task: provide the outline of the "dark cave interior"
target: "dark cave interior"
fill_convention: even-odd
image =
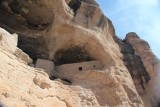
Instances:
[[[91,61],[95,59],[91,58],[87,51],[86,51],[84,47],[78,46],[72,46],[67,49],[63,49],[59,50],[55,53],[54,60],[55,65],[60,65],[65,64],[76,63],[80,62]]]

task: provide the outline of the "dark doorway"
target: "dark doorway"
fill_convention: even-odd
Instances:
[[[79,67],[79,71],[82,71],[82,67]]]

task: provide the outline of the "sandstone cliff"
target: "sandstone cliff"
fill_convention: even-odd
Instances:
[[[120,48],[122,55],[123,53],[123,60],[124,64],[128,69],[131,75],[137,90],[137,91],[143,100],[145,104],[145,107],[159,107],[158,102],[159,104],[159,96],[160,90],[159,85],[160,83],[156,81],[159,81],[159,73],[160,61],[154,54],[151,50],[149,44],[145,41],[141,39],[140,38],[136,33],[132,32],[127,34],[125,39],[123,40],[120,39],[116,37],[115,40],[119,45],[121,49]],[[155,88],[156,86],[156,90]]]
[[[0,0],[0,27],[0,56],[1,60],[0,65],[0,102],[7,107],[147,107],[143,104],[146,104],[151,107],[150,103],[153,93],[152,85],[156,83],[154,78],[159,66],[159,62],[150,50],[148,45],[133,33],[128,34],[124,41],[117,38],[112,23],[108,18],[104,16],[95,0]],[[139,45],[143,45],[144,48],[140,49]]]

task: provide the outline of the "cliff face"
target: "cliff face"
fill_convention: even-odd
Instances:
[[[0,66],[0,99],[2,104],[8,107],[54,107],[52,106],[59,107],[144,107],[144,103],[151,102],[148,96],[153,95],[152,92],[151,86],[154,82],[155,72],[158,68],[158,62],[146,43],[142,41],[133,33],[129,33],[123,41],[117,38],[112,23],[108,18],[104,16],[95,0],[18,0],[2,0],[0,3],[0,26],[2,27],[0,30],[0,56],[2,60]],[[139,44],[145,48],[140,49]],[[12,35],[9,33],[17,33]]]
[[[157,81],[156,78],[160,78],[156,75],[158,75],[160,62],[159,60],[154,54],[151,50],[149,44],[145,41],[141,39],[140,38],[136,33],[135,33],[132,32],[127,34],[125,39],[124,40],[118,39],[120,38],[115,38],[115,40],[119,45],[121,49],[121,53],[123,54],[123,60],[124,64],[127,68],[131,75],[137,90],[137,91],[141,97],[145,104],[145,107],[157,107],[158,105],[159,95],[157,95],[159,92],[159,88],[157,88],[155,91],[155,87],[159,86],[159,83],[155,82]]]

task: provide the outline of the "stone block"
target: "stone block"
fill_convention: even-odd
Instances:
[[[44,69],[45,71],[48,75],[52,75],[52,74],[54,70],[54,63],[52,61],[41,59],[37,59],[37,61],[35,67],[38,68]]]

